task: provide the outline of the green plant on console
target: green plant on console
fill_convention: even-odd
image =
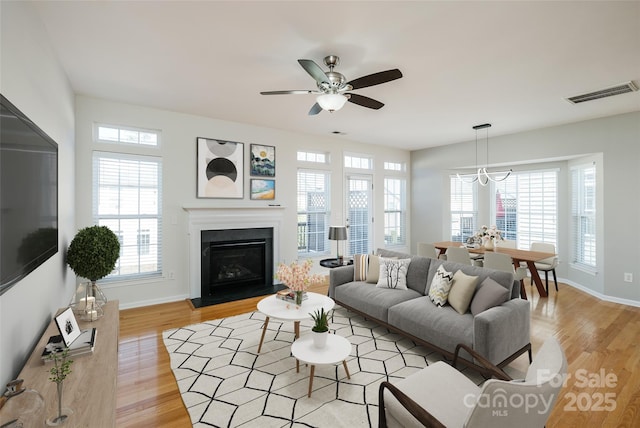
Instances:
[[[82,229],[76,234],[69,247],[67,253],[67,263],[78,276],[89,279],[95,284],[95,281],[107,275],[112,272],[119,257],[120,249],[120,243],[115,233],[105,226],[91,226]]]
[[[309,314],[312,318],[314,322],[314,326],[312,327],[312,331],[321,333],[329,331],[328,313],[322,308]]]
[[[56,383],[58,399],[57,408],[57,415],[48,420],[46,424],[55,426],[63,423],[68,418],[69,414],[63,414],[62,402],[63,398],[63,382],[71,372],[71,364],[74,362],[68,358],[68,348],[64,348],[62,351],[54,350],[46,357],[53,362],[53,366],[49,371],[50,376],[49,380]]]

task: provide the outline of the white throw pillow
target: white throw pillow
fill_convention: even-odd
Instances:
[[[442,264],[437,269],[429,289],[429,297],[432,302],[438,306],[444,306],[447,302],[448,297],[451,287],[454,273],[446,271]]]
[[[406,278],[408,267],[412,259],[393,259],[380,257],[379,260],[380,265],[379,278],[376,287],[404,290],[407,290]]]

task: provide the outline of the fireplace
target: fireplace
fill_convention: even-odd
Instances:
[[[257,228],[210,230],[201,230],[201,304],[203,305],[235,300],[255,295],[256,290],[260,291],[266,289],[270,292],[273,287],[273,228]]]

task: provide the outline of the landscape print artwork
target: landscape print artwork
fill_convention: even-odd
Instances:
[[[243,198],[244,182],[244,143],[204,138],[197,138],[197,198]]]
[[[258,200],[273,200],[275,197],[275,180],[263,179],[251,179],[251,199]]]
[[[260,176],[275,177],[275,147],[255,144],[251,144],[250,174],[253,176]]]

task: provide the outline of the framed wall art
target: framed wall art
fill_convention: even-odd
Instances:
[[[255,200],[271,200],[275,199],[275,180],[269,179],[250,179],[250,199]]]
[[[260,176],[275,177],[275,147],[273,146],[260,145],[256,144],[251,144],[250,173],[251,176]]]
[[[205,138],[197,138],[197,198],[243,198],[244,184],[244,143]]]

